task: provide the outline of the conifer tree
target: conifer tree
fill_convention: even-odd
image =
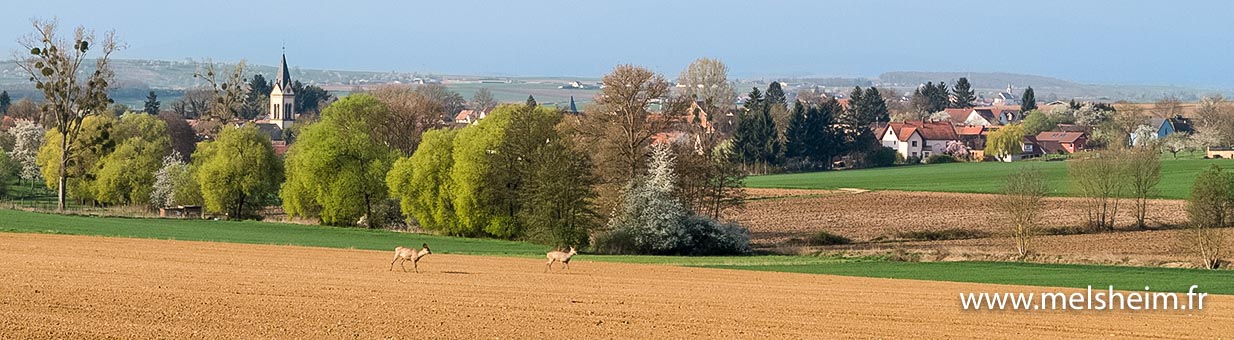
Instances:
[[[883,122],[890,122],[889,110],[887,104],[880,91],[874,87],[868,87],[863,96],[863,103],[862,108],[866,119],[861,126],[866,126],[872,123]]]
[[[1025,89],[1021,101],[1021,112],[1026,113],[1037,109],[1035,95],[1034,91],[1031,86]]]
[[[779,105],[783,106],[786,105],[786,96],[783,89],[778,81],[773,81],[768,87],[765,96],[765,102],[769,105]]]
[[[974,91],[971,89],[971,85],[966,77],[960,77],[952,91],[954,98],[950,107],[957,108],[967,108],[972,107],[974,102],[976,99]]]
[[[160,106],[160,102],[158,101],[156,93],[153,91],[149,91],[147,99],[144,104],[144,110],[146,114],[155,115],[159,115]]]
[[[7,91],[0,91],[0,115],[7,114],[9,108],[11,104],[11,98]]]

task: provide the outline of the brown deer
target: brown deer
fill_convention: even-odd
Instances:
[[[423,257],[431,253],[431,251],[425,242],[418,253],[414,249],[402,247],[396,247],[394,261],[392,261],[390,269],[392,271],[394,263],[401,260],[400,265],[405,273],[405,265],[406,261],[413,261],[413,268],[418,274],[418,261]]]
[[[574,247],[570,247],[569,252],[555,251],[551,251],[547,253],[547,257],[548,261],[546,265],[546,272],[551,269],[551,265],[555,262],[561,262],[564,270],[569,268],[568,265],[572,257],[578,253]]]

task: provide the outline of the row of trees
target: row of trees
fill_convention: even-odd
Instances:
[[[1158,148],[1146,146],[1137,148],[1094,151],[1080,154],[1068,162],[1068,171],[1072,186],[1083,199],[1082,209],[1085,213],[1087,226],[1090,230],[1102,232],[1114,230],[1122,205],[1129,200],[1135,229],[1147,229],[1148,200],[1157,195],[1157,187],[1161,178],[1160,152]],[[1033,237],[1039,233],[1038,223],[1043,207],[1043,198],[1051,192],[1047,178],[1040,170],[1030,167],[1025,167],[1007,177],[1002,195],[995,198],[995,204],[1016,244],[1017,253],[1023,258],[1031,254]],[[1209,224],[1196,217],[1192,217],[1192,223]]]
[[[786,103],[779,83],[772,82],[765,95],[756,88],[751,91],[744,106],[737,116],[737,125],[730,142],[733,154],[748,172],[767,173],[771,167],[787,164],[796,169],[830,168],[834,157],[846,154],[863,155],[877,151],[879,145],[873,133],[873,125],[890,121],[890,116],[886,101],[878,89],[872,87],[865,89],[856,86],[850,94],[847,109],[834,97],[826,100],[796,101],[788,112],[784,110]],[[776,119],[778,111],[784,111],[786,119]],[[859,163],[865,157],[854,157]]]
[[[257,210],[281,200],[288,215],[316,218],[325,224],[375,226],[402,219],[403,212],[428,229],[448,234],[520,239],[556,244],[585,244],[603,219],[596,211],[627,209],[633,189],[646,182],[649,156],[654,143],[680,157],[670,157],[674,172],[663,202],[679,205],[687,218],[671,222],[691,224],[692,240],[725,238],[728,245],[704,253],[748,251],[740,228],[715,222],[726,209],[740,202],[741,172],[734,166],[732,152],[720,146],[724,136],[706,133],[697,114],[690,120],[689,102],[696,99],[670,95],[665,78],[638,66],[622,65],[604,77],[604,89],[587,115],[569,115],[533,104],[499,106],[483,121],[457,130],[436,129],[466,104],[459,95],[440,86],[376,89],[370,94],[355,94],[326,107],[318,121],[307,119],[284,161],[275,155],[269,138],[253,125],[233,123],[253,115],[270,83],[259,77],[245,78],[243,62],[223,71],[211,62],[194,75],[207,83],[201,99],[190,96],[169,106],[212,124],[206,141],[180,152],[170,123],[151,114],[113,114],[105,91],[112,76],[106,61],[116,46],[109,34],[93,74],[79,84],[78,68],[94,38],[79,28],[71,50],[55,37],[54,23],[37,27],[40,35],[29,40],[32,54],[24,63],[49,102],[42,107],[52,123],[36,156],[36,165],[48,186],[60,188],[61,206],[70,193],[80,200],[103,204],[203,205],[206,211],[240,219],[256,216]],[[618,252],[696,253],[694,242],[668,248],[611,248]],[[494,106],[491,93],[480,92],[473,101],[476,108]],[[665,113],[652,116],[648,104],[658,101],[670,103]],[[163,111],[156,95],[148,97],[148,111]],[[703,69],[723,69],[722,63],[699,61]],[[724,72],[702,81],[726,83]],[[782,144],[783,130],[773,131],[777,145]],[[725,114],[718,98],[716,116]],[[782,90],[775,101],[784,109]]]

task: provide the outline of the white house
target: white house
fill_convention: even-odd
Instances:
[[[895,122],[876,128],[875,133],[879,136],[881,144],[886,147],[894,149],[905,159],[917,158],[924,159],[936,154],[943,153],[948,143],[959,139],[952,124],[947,122]]]

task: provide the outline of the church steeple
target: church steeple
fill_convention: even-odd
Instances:
[[[274,83],[274,88],[280,88],[284,94],[292,94],[292,82],[287,65],[285,54],[283,54],[281,61]]]
[[[295,105],[295,94],[293,89],[293,85],[287,65],[285,54],[283,54],[281,61],[270,95],[270,106],[268,115],[266,121],[277,126],[282,129],[286,129],[290,128],[296,118]]]

